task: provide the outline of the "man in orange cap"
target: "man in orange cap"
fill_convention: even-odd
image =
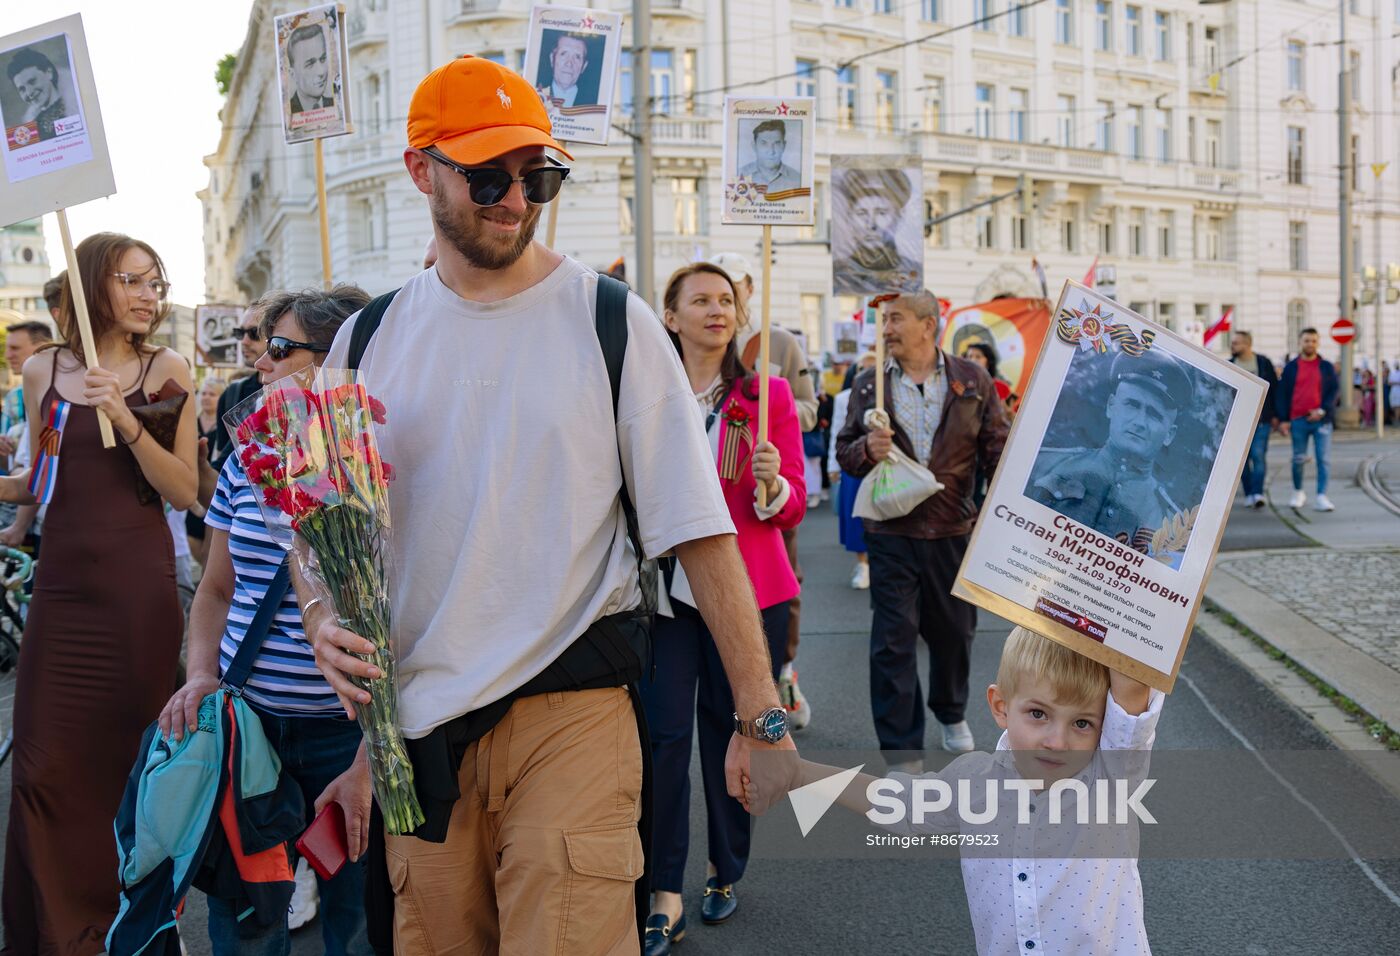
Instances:
[[[643,752],[627,684],[641,676],[638,559],[629,541],[623,492],[635,508],[641,549],[649,556],[676,553],[730,675],[738,714],[727,769],[728,791],[737,798],[752,752],[790,747],[755,604],[690,386],[660,322],[640,297],[625,296],[627,342],[616,406],[594,322],[598,273],[533,241],[541,211],[557,194],[568,170],[546,152],[561,152],[540,99],[526,80],[489,60],[465,56],[429,74],[416,89],[409,111],[406,170],[429,202],[440,258],[398,290],[357,365],[389,412],[381,449],[393,466],[390,600],[397,634],[400,715],[427,821],[414,835],[386,837],[386,865],[395,895],[394,952],[637,953],[639,946],[635,884],[642,875]],[[369,699],[346,675],[377,676],[356,656],[370,646],[316,604],[305,619],[321,668],[349,706]],[[335,341],[328,365],[351,365],[356,319],[350,320]],[[599,655],[608,657],[599,676],[588,676]]]

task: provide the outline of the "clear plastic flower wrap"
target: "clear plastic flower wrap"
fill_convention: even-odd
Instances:
[[[376,430],[387,422],[386,408],[361,385],[354,370],[309,368],[268,385],[224,416],[236,447],[235,452],[259,501],[267,527],[276,542],[289,552],[300,574],[335,613],[340,626],[373,642],[376,651],[365,656],[384,676],[372,680],[354,679],[372,695],[370,701],[355,708],[364,735],[375,796],[390,834],[408,834],[424,821],[413,783],[413,771],[399,726],[397,672],[388,589],[388,546],[391,526],[387,490],[394,471],[379,455]]]

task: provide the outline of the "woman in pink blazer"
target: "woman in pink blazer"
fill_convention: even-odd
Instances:
[[[729,276],[717,266],[702,262],[683,267],[669,279],[664,298],[664,322],[682,360],[709,437],[719,477],[762,617],[775,681],[785,652],[789,600],[800,592],[780,532],[801,522],[806,510],[802,441],[796,408],[788,383],[776,375],[769,380],[769,442],[758,442],[758,379],[743,369],[734,340],[740,321],[738,300]],[[680,566],[664,577],[660,610],[653,633],[655,672],[642,686],[654,762],[654,815],[652,857],[654,899],[643,956],[661,956],[684,937],[686,928],[682,894],[689,835],[689,762],[697,724],[707,811],[709,866],[701,918],[707,923],[725,922],[738,907],[733,885],[742,877],[749,853],[750,817],[726,791],[723,759],[734,728],[734,702],[714,641],[696,607]],[[767,494],[760,506],[759,484]]]

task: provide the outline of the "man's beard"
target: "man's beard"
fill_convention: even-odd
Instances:
[[[505,269],[515,263],[532,243],[542,207],[531,205],[522,220],[520,233],[506,245],[490,241],[482,236],[483,227],[473,221],[476,217],[474,211],[462,211],[453,207],[439,181],[435,176],[430,204],[431,215],[443,238],[465,258],[468,263],[478,268],[493,270]]]

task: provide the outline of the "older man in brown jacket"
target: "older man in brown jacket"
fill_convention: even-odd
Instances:
[[[932,470],[945,487],[903,517],[886,521],[865,521],[871,576],[872,625],[870,679],[872,714],[882,751],[922,751],[924,744],[923,695],[917,672],[917,638],[921,636],[930,649],[929,707],[943,727],[942,747],[955,753],[973,750],[974,740],[965,719],[971,646],[976,619],[975,608],[950,594],[978,510],[972,498],[977,465],[989,476],[998,464],[1008,431],[1008,417],[987,372],[981,366],[938,349],[939,314],[937,297],[926,291],[888,300],[884,306],[885,368],[862,371],[853,384],[847,419],[837,438],[837,456],[843,470],[862,478],[895,447]],[[883,374],[890,429],[872,429],[866,425],[866,413],[875,407],[875,375]]]

